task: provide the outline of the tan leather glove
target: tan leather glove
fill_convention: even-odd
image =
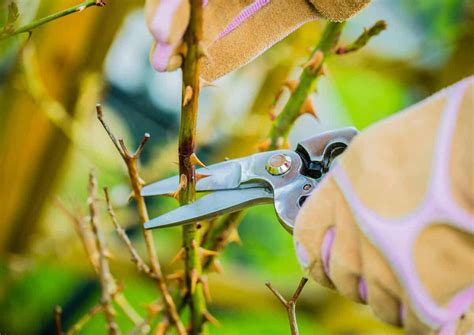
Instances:
[[[408,334],[466,334],[474,329],[474,310],[468,311],[474,300],[474,77],[470,77],[399,113],[392,117],[373,126],[358,135],[298,214],[295,230],[295,240],[298,256],[315,280],[328,287],[333,287],[354,301],[368,303],[379,318],[391,324],[404,327]]]
[[[248,63],[267,49],[306,22],[320,18],[338,21],[345,20],[354,15],[368,4],[371,0],[203,0],[204,12],[204,38],[202,44],[210,57],[204,59],[201,77],[210,82],[231,71]],[[147,24],[155,40],[151,53],[151,63],[157,71],[171,71],[176,69],[181,65],[183,52],[182,39],[188,25],[190,14],[190,7],[189,0],[147,0],[145,9],[146,13]]]

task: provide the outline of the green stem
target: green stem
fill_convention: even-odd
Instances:
[[[285,143],[290,130],[295,121],[301,114],[301,109],[305,101],[312,90],[320,74],[323,62],[315,69],[311,69],[309,66],[304,68],[299,79],[299,83],[293,92],[281,113],[276,118],[270,131],[270,150],[277,149],[283,138]],[[311,60],[317,51],[321,51],[324,56],[324,61],[333,53],[346,22],[328,22],[324,30],[321,38],[318,44],[312,52],[310,58]]]
[[[0,34],[0,41],[16,35],[23,33],[30,32],[36,28],[50,22],[62,17],[81,11],[89,7],[94,6],[105,6],[105,1],[92,0],[88,0],[79,4],[61,11],[52,14],[34,21],[19,28],[11,31],[5,31]]]
[[[200,83],[200,71],[199,60],[201,56],[199,44],[202,38],[202,0],[191,0],[191,11],[190,22],[183,41],[188,47],[186,55],[183,61],[182,71],[183,75],[181,120],[179,134],[179,165],[180,175],[186,176],[186,186],[180,193],[180,204],[185,205],[195,200],[195,169],[191,158],[195,151],[196,129]],[[184,225],[182,233],[183,245],[186,251],[185,264],[185,277],[187,288],[190,298],[188,302],[191,314],[191,334],[202,334],[204,330],[204,325],[206,310],[206,304],[202,286],[199,280],[202,274],[202,267],[199,253],[200,235],[197,223]]]

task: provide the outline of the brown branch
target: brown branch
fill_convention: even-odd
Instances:
[[[141,190],[143,183],[138,171],[138,160],[145,144],[151,135],[145,134],[138,148],[134,154],[130,154],[130,152],[127,148],[122,139],[117,140],[110,128],[103,117],[103,112],[99,103],[96,107],[97,117],[120,154],[127,168],[140,221],[142,225],[149,220],[148,214],[144,198],[141,195]],[[180,319],[178,312],[177,314],[176,306],[171,296],[160,266],[152,233],[150,230],[142,229],[152,272],[163,298],[166,312],[180,335],[187,334],[186,330]]]
[[[109,215],[117,233],[127,247],[130,253],[133,262],[135,263],[138,270],[154,278],[154,276],[149,266],[146,264],[138,253],[125,231],[119,224],[115,213],[112,206],[111,200],[109,195],[108,188],[104,188],[104,192],[107,205],[107,208]]]
[[[64,334],[63,331],[61,318],[62,314],[62,309],[60,306],[56,306],[54,310],[54,314],[55,328],[56,335],[62,335]]]
[[[77,215],[69,210],[59,198],[55,198],[55,204],[73,224],[76,232],[79,236],[85,251],[91,265],[96,274],[98,273],[98,269],[99,267],[98,263],[99,257],[94,238],[94,236],[91,231],[91,227],[83,220],[81,215]]]
[[[78,235],[79,235],[87,256],[95,273],[98,275],[99,271],[99,256],[94,236],[89,225],[82,219],[82,215],[77,215],[73,213],[62,203],[60,199],[55,199],[55,204],[66,216],[73,224]],[[125,314],[134,324],[138,324],[143,321],[139,314],[135,311],[124,295],[121,292],[113,295],[115,301]],[[115,283],[115,279],[113,283],[114,285],[113,290],[117,290],[119,286]]]
[[[195,186],[196,178],[194,165],[197,161],[195,156],[197,115],[198,111],[198,102],[200,87],[200,60],[206,53],[201,44],[203,29],[203,19],[202,0],[190,0],[191,8],[190,21],[183,39],[187,48],[182,67],[182,105],[178,144],[179,168],[180,175],[185,175],[187,182],[185,186],[179,193],[179,200],[181,205],[185,205],[195,200]],[[188,304],[190,308],[191,329],[189,333],[198,334],[203,332],[205,320],[206,304],[202,284],[199,280],[202,274],[201,261],[199,253],[200,239],[200,232],[196,223],[184,225],[182,232],[183,246],[186,252],[185,256],[185,279],[187,291],[189,295]]]
[[[99,227],[98,219],[97,198],[97,181],[94,170],[91,170],[89,176],[88,195],[88,200],[90,216],[90,223],[95,237],[97,249],[99,253],[99,277],[102,290],[101,300],[109,334],[115,335],[120,333],[120,332],[115,320],[115,313],[112,305],[111,290],[115,285],[110,270],[108,262],[105,240]]]
[[[276,297],[280,301],[287,311],[290,326],[291,334],[294,335],[299,335],[296,317],[296,304],[297,300],[303,289],[308,280],[307,278],[303,277],[300,282],[296,290],[290,300],[287,301],[272,285],[269,281],[265,284]]]

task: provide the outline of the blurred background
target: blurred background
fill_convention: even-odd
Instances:
[[[119,219],[140,251],[145,250],[133,201],[128,201],[130,186],[123,163],[96,119],[94,105],[101,101],[112,128],[133,148],[146,131],[152,135],[142,157],[142,177],[149,182],[177,173],[177,139],[180,103],[180,72],[160,74],[153,71],[147,60],[151,39],[144,23],[143,0],[111,1],[103,8],[92,8],[50,23],[35,30],[30,39],[23,35],[0,42],[0,334],[50,334],[54,332],[53,311],[55,305],[62,305],[64,328],[68,328],[99,300],[100,287],[72,224],[53,202],[58,197],[69,207],[86,209],[87,179],[89,168],[96,167],[100,186],[109,186]],[[389,28],[356,53],[329,59],[327,75],[320,80],[317,93],[313,97],[321,122],[305,115],[298,120],[290,137],[292,146],[300,139],[324,130],[350,125],[362,129],[387,116],[474,72],[474,5],[469,0],[374,0],[371,6],[349,22],[341,40],[348,42],[377,20],[385,19]],[[239,229],[242,244],[230,244],[220,257],[224,271],[209,278],[213,299],[210,309],[223,326],[210,328],[211,334],[289,334],[285,311],[264,285],[269,279],[282,293],[292,293],[302,274],[294,254],[291,236],[281,229],[271,206],[260,206],[247,211]],[[205,88],[201,94],[198,130],[198,156],[207,164],[252,153],[268,133],[271,123],[268,113],[274,98],[285,79],[297,77],[311,47],[319,38],[324,22],[315,22],[306,25],[275,46],[254,62],[216,82],[216,87]],[[301,334],[399,334],[397,330],[377,322],[368,308],[351,302],[311,282],[303,292],[297,307]],[[158,297],[155,286],[135,270],[123,245],[113,230],[104,209],[100,220],[111,252],[112,273],[125,285],[124,294],[141,314],[145,316],[145,305]],[[78,3],[78,0],[18,0],[20,25]],[[180,246],[180,229],[171,228],[154,232],[164,271],[168,273],[180,265],[168,265]],[[150,199],[148,206],[152,217],[177,206],[173,199]],[[103,316],[99,315],[84,327],[83,334],[105,333]],[[8,0],[0,0],[0,27],[6,21]],[[118,321],[123,330],[134,328],[129,320],[119,314]]]

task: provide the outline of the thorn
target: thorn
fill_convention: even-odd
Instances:
[[[179,58],[184,59],[182,58],[186,57],[188,51],[188,47],[186,42],[182,42],[178,47],[176,51],[181,57]]]
[[[170,281],[174,280],[181,281],[184,279],[184,271],[182,270],[180,270],[174,273],[166,275],[166,279]]]
[[[217,258],[213,259],[210,269],[210,271],[216,272],[217,273],[221,273],[223,272],[223,268],[221,263]]]
[[[197,173],[196,171],[195,175],[196,183],[203,179],[204,179],[210,176],[209,174],[205,174]]]
[[[169,325],[168,321],[164,320],[158,324],[158,325],[155,331],[155,335],[165,335]]]
[[[221,325],[217,319],[209,313],[209,311],[205,310],[207,311],[204,311],[203,315],[206,320],[218,327],[222,326]]]
[[[271,140],[269,139],[265,139],[264,141],[259,144],[257,144],[256,149],[259,151],[267,151],[269,148],[271,144]]]
[[[159,313],[164,310],[164,306],[160,303],[153,302],[155,303],[148,304],[145,306],[148,313],[152,315],[155,315]]]
[[[173,258],[170,263],[170,265],[171,265],[175,263],[179,260],[181,260],[185,258],[185,248],[181,247],[183,248],[180,248],[176,255]]]
[[[275,105],[273,105],[270,110],[269,115],[271,121],[274,121],[275,120],[277,116]]]
[[[239,234],[236,228],[234,229],[233,229],[229,235],[228,240],[229,242],[233,242],[239,245],[243,244],[240,238]]]
[[[191,275],[191,294],[194,294],[198,280],[199,279],[197,269],[193,268]]]
[[[300,115],[307,114],[309,114],[319,121],[319,118],[314,107],[312,100],[308,97],[304,102],[300,110]]]
[[[193,96],[193,89],[190,85],[186,86],[183,98],[182,107],[185,107],[191,100]]]
[[[138,177],[138,181],[140,185],[140,186],[144,186],[146,183],[139,175]]]
[[[127,201],[128,202],[132,201],[131,200],[135,198],[134,191],[131,191],[128,196]]]
[[[214,250],[211,250],[200,247],[199,249],[200,255],[205,257],[218,256],[219,254],[220,253]]]
[[[195,153],[192,153],[190,157],[191,164],[194,165],[198,165],[202,167],[207,168],[207,166],[199,159]]]
[[[198,45],[198,57],[201,58],[205,58],[210,59],[210,56],[207,49],[202,43],[203,42],[199,42]]]
[[[202,285],[204,296],[207,302],[210,303],[212,302],[212,298],[210,292],[207,276],[201,276],[200,279],[199,279]]]
[[[319,75],[321,76],[325,76],[327,72],[325,64],[323,64],[320,69],[319,71]]]
[[[198,247],[196,240],[193,239],[191,243],[191,245],[193,249],[197,249]]]
[[[171,195],[173,198],[178,199],[180,192],[187,187],[187,179],[186,175],[182,174],[181,174],[180,178],[180,182],[176,191],[172,194]]]
[[[324,53],[319,50],[318,49],[306,63],[302,65],[303,69],[308,68],[309,68],[310,71],[314,72],[321,64],[324,58]]]
[[[287,80],[283,83],[283,87],[284,87],[288,88],[291,93],[293,93],[295,91],[299,84],[299,80]]]

